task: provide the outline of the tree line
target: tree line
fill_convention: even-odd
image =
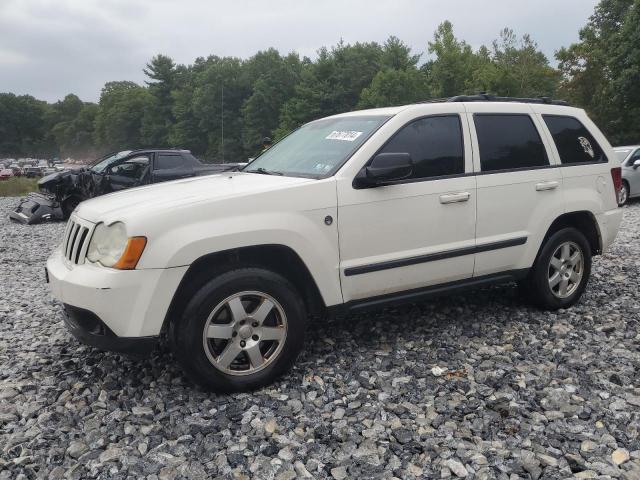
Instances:
[[[553,67],[529,35],[519,36],[505,28],[491,45],[475,49],[455,35],[451,22],[441,23],[424,52],[416,53],[393,35],[383,44],[373,42],[348,44],[341,42],[330,48],[320,48],[315,61],[292,52],[284,55],[272,48],[259,52],[247,59],[214,56],[196,59],[192,65],[179,65],[165,55],[154,56],[144,70],[147,79],[144,86],[126,80],[105,83],[98,104],[83,102],[73,93],[52,105],[28,95],[0,94],[0,155],[47,157],[89,157],[114,150],[145,147],[183,147],[210,161],[244,161],[259,151],[263,136],[278,138],[309,120],[349,110],[403,104],[441,97],[484,92],[507,96],[563,98],[586,110],[614,143],[640,143],[640,0],[602,0],[580,34],[580,41],[556,52],[557,67]],[[428,61],[419,62],[426,52]]]

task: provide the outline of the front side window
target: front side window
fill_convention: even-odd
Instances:
[[[419,179],[460,174],[464,174],[464,156],[461,123],[458,115],[428,117],[416,120],[400,129],[382,149],[379,153],[410,153],[414,165],[412,179]]]
[[[608,162],[607,158],[603,151],[593,137],[580,121],[573,117],[565,116],[547,115],[543,115],[544,120],[555,142],[560,158],[562,164],[574,164],[598,162]]]
[[[111,165],[115,163],[119,160],[125,157],[132,152],[128,150],[126,151],[122,151],[102,158],[92,165],[90,170],[96,173],[101,173]]]
[[[246,166],[243,171],[253,173],[268,173],[311,178],[321,178],[333,175],[354,152],[390,117],[377,115],[375,116],[351,116],[321,119],[307,124],[298,129],[270,148]]]
[[[141,179],[146,172],[150,160],[145,156],[141,156],[139,157],[135,157],[112,167],[109,169],[110,175],[125,177],[133,179]]]
[[[543,143],[539,134],[530,116],[523,114],[475,114],[474,119],[479,144],[481,168],[482,172],[493,171],[538,168],[550,165]]]

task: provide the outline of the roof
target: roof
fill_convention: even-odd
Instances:
[[[131,150],[129,154],[138,153],[156,152],[157,153],[191,153],[190,150],[184,149],[159,148],[144,148],[142,149],[137,149]]]
[[[393,116],[408,108],[428,104],[459,103],[486,103],[509,104],[519,103],[524,104],[533,104],[554,106],[561,107],[570,107],[567,101],[559,100],[555,100],[548,97],[523,98],[521,97],[500,97],[482,93],[475,95],[463,95],[445,98],[440,98],[432,99],[421,102],[399,106],[378,108],[354,111],[337,114],[330,117],[343,117],[369,115]]]

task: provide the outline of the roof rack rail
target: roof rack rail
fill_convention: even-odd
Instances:
[[[544,104],[564,106],[569,106],[569,102],[562,100],[555,100],[548,97],[520,98],[522,97],[502,97],[482,92],[474,95],[462,95],[450,97],[429,99],[417,103],[435,103],[458,102],[503,102],[526,103]]]
[[[462,95],[451,97],[446,100],[448,102],[506,102],[544,104],[565,106],[569,106],[569,102],[562,100],[555,100],[548,97],[520,98],[522,97],[505,97],[497,96],[485,93],[481,93],[474,95]]]

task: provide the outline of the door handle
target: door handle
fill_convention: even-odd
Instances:
[[[536,187],[536,191],[544,191],[556,189],[559,185],[559,181],[547,181],[549,182],[545,182],[537,183],[535,187]]]
[[[470,196],[470,192],[458,192],[460,193],[445,194],[440,196],[439,199],[441,204],[449,204],[454,203],[465,202],[469,200]]]

